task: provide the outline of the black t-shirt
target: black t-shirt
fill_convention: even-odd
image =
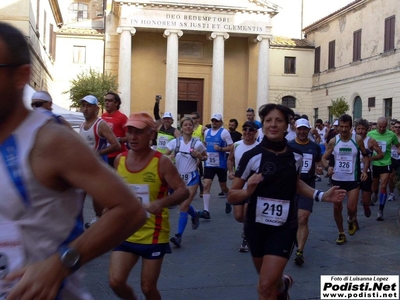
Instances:
[[[301,152],[288,146],[286,152],[281,154],[276,154],[267,150],[262,145],[257,145],[256,147],[244,153],[239,163],[235,176],[246,180],[255,173],[262,173],[264,177],[263,181],[259,183],[254,193],[251,195],[247,211],[247,215],[246,222],[256,223],[257,202],[261,203],[265,200],[258,198],[271,199],[275,200],[259,205],[258,211],[263,211],[262,216],[272,216],[272,221],[281,226],[293,228],[297,228],[297,207],[294,202],[294,198],[296,194],[298,174],[300,173],[303,158]],[[275,221],[282,217],[282,208],[286,205],[288,213],[286,220],[283,224]],[[264,226],[277,227],[273,225],[266,225]],[[286,204],[279,204],[282,203],[286,202]]]
[[[229,131],[229,132],[231,136],[232,140],[234,143],[241,140],[242,138],[242,134],[240,132],[236,131],[233,132]]]

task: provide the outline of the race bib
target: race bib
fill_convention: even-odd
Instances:
[[[188,173],[180,173],[181,178],[182,178],[186,185],[187,185],[191,182],[193,178],[194,172],[190,172]]]
[[[130,189],[134,192],[136,196],[143,206],[147,206],[150,205],[150,197],[149,188],[148,184],[129,184]],[[151,217],[150,216],[150,213],[146,211],[147,218]]]
[[[303,154],[303,163],[301,171],[301,173],[309,173],[310,169],[311,169],[312,161],[313,157],[312,154]]]
[[[387,152],[386,151],[386,142],[384,141],[377,141],[377,142],[383,153]]]
[[[220,163],[219,157],[219,153],[217,152],[207,152],[208,157],[206,162],[206,166],[211,167],[219,167]]]
[[[168,140],[169,139],[163,136],[161,136],[158,138],[157,145],[159,149],[167,149]]]
[[[269,198],[259,197],[257,198],[256,217],[256,222],[267,225],[276,226],[282,226],[287,220],[289,212],[290,204],[290,200],[282,200]]]
[[[400,159],[400,156],[398,152],[398,148],[396,146],[392,146],[391,151],[391,157],[397,160]]]
[[[0,300],[6,299],[6,297],[11,289],[18,281],[11,282],[2,280],[2,278],[12,271],[19,268],[23,266],[25,260],[22,241],[22,236],[18,227],[12,222],[0,222],[0,288]]]
[[[342,155],[344,156],[339,156],[337,162],[337,171],[341,173],[352,173],[353,167],[353,162],[350,156],[348,156]]]

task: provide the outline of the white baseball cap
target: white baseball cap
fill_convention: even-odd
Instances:
[[[215,114],[211,117],[211,121],[213,119],[219,120],[217,121],[222,121],[222,115],[220,114]]]
[[[79,103],[83,103],[81,102],[85,101],[90,104],[94,105],[98,105],[98,100],[95,96],[91,95],[88,95],[79,100]]]
[[[165,118],[169,118],[173,119],[172,113],[168,112],[165,112],[162,118],[164,119]]]
[[[335,120],[333,124],[333,126],[338,126],[339,125],[338,120]]]
[[[311,128],[311,127],[308,120],[303,118],[301,118],[297,120],[296,123],[296,128],[303,127]]]

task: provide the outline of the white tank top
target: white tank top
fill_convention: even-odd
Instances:
[[[360,177],[358,173],[360,161],[359,151],[358,146],[356,142],[356,135],[354,132],[351,136],[350,140],[345,142],[340,139],[340,134],[335,136],[335,144],[333,152],[335,159],[334,174],[332,175],[332,179],[338,181],[357,181]]]
[[[76,189],[71,189],[61,192],[49,189],[38,182],[31,170],[29,156],[36,139],[37,133],[41,127],[53,118],[39,111],[32,111],[22,124],[13,132],[12,136],[16,146],[13,158],[14,165],[20,173],[16,176],[21,179],[23,188],[26,192],[26,197],[23,197],[8,169],[9,159],[5,161],[3,155],[0,155],[0,188],[2,192],[0,204],[0,222],[4,222],[13,226],[19,231],[22,238],[22,245],[24,253],[23,264],[34,263],[32,262],[43,260],[56,253],[61,244],[68,243],[73,240],[83,232],[81,213],[83,205],[83,192]],[[66,279],[57,299],[93,299],[80,285],[81,269]]]

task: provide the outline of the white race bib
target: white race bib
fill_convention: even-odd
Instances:
[[[312,154],[309,154],[303,153],[303,164],[302,166],[301,173],[309,173],[310,169],[311,169],[312,161],[313,157]]]
[[[271,198],[257,197],[256,218],[256,222],[267,225],[276,226],[282,226],[287,220],[289,212],[290,205],[290,201],[288,200],[273,199]]]
[[[0,222],[0,288],[0,300],[6,299],[6,297],[11,289],[16,283],[16,281],[12,282],[6,282],[1,279],[9,273],[9,272],[22,267],[24,263],[25,259],[23,248],[22,237],[21,233],[17,225],[10,221],[5,222]]]
[[[207,152],[208,157],[206,163],[207,166],[210,167],[219,167],[220,163],[219,157],[219,153],[217,152]]]
[[[398,152],[398,148],[396,146],[392,146],[391,151],[391,157],[397,160],[400,159],[400,156]]]
[[[353,162],[351,156],[341,155],[343,156],[339,156],[337,160],[337,171],[341,173],[352,173],[353,167]]]
[[[191,182],[193,178],[194,172],[190,172],[188,173],[180,173],[181,178],[182,178],[186,185],[187,185]]]
[[[161,149],[167,149],[167,145],[169,140],[168,139],[167,137],[163,136],[159,136],[157,143],[158,148]]]
[[[381,150],[384,154],[386,151],[386,142],[384,141],[377,141],[378,144],[381,149]]]
[[[150,205],[150,197],[149,188],[148,184],[129,184],[129,186],[143,206],[147,206]],[[147,218],[151,217],[150,216],[150,213],[146,211]]]

